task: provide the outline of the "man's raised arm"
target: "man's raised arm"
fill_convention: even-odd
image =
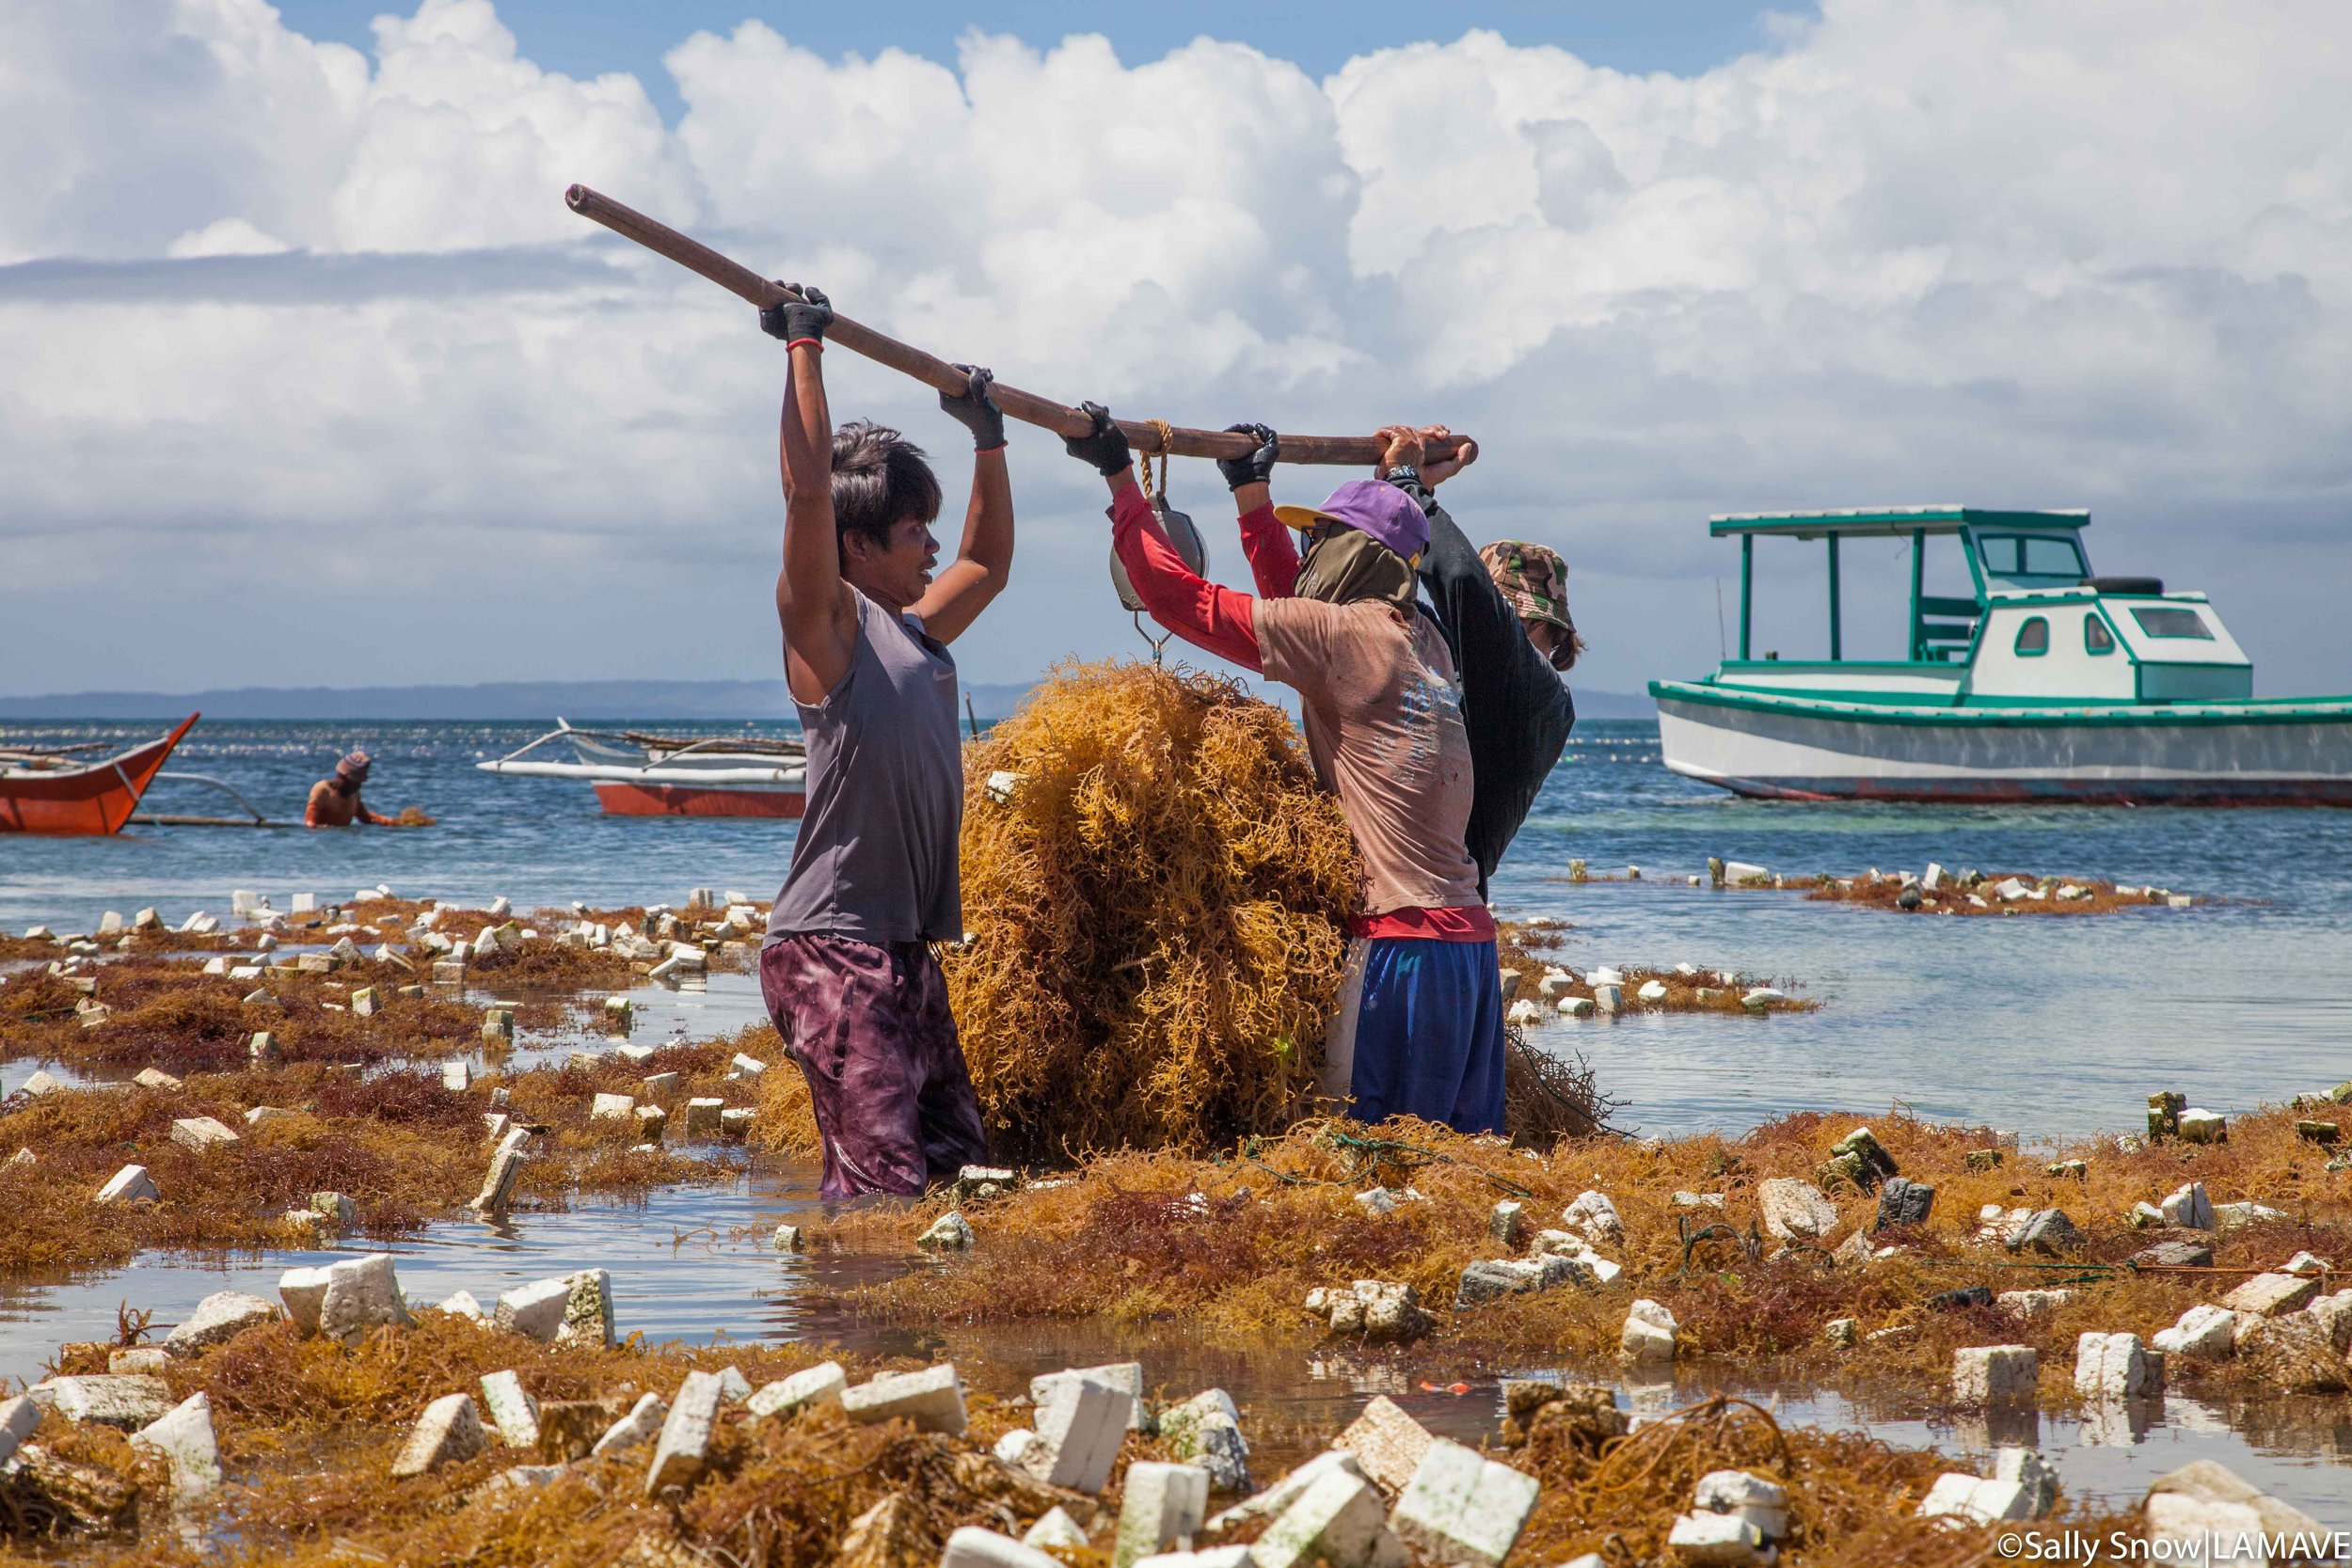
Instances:
[[[1263,656],[1255,633],[1251,597],[1209,582],[1191,571],[1168,538],[1136,480],[1128,441],[1100,404],[1081,404],[1094,423],[1088,435],[1065,438],[1065,449],[1102,472],[1112,495],[1113,545],[1136,592],[1156,621],[1184,641],[1254,672],[1263,671]]]
[[[941,408],[971,431],[975,441],[975,471],[965,523],[956,560],[943,570],[913,608],[929,635],[943,642],[952,642],[1008,584],[1014,546],[1014,520],[1008,468],[1003,415],[989,393],[993,373],[984,368],[958,365],[967,374],[967,390],[961,398],[940,393]]]
[[[787,381],[780,418],[779,460],[787,508],[782,567],[776,586],[776,603],[783,634],[787,682],[797,703],[820,704],[847,673],[856,648],[855,607],[840,573],[839,544],[831,494],[832,428],[821,372],[822,334],[833,315],[822,292],[809,288],[797,290],[802,296],[761,311],[761,329],[787,343]]]
[[[1267,598],[1293,597],[1301,561],[1296,547],[1273,510],[1270,494],[1270,474],[1279,457],[1279,437],[1268,425],[1245,422],[1227,426],[1228,432],[1251,436],[1260,443],[1253,452],[1239,459],[1218,459],[1217,466],[1232,491],[1237,514],[1243,549],[1260,596]]]

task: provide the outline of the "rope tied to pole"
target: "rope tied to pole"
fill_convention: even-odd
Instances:
[[[1149,418],[1141,422],[1152,428],[1159,436],[1159,468],[1156,484],[1153,478],[1151,451],[1144,451],[1138,461],[1139,480],[1147,500],[1157,497],[1165,502],[1169,452],[1173,443],[1173,427],[1168,420]]]
[[[1166,420],[1152,419],[1139,421],[1156,434],[1159,468],[1155,483],[1152,461],[1153,451],[1147,448],[1140,452],[1137,462],[1139,483],[1146,499],[1170,537],[1170,542],[1196,570],[1205,574],[1206,551],[1187,515],[1175,510],[1168,499],[1168,463],[1173,442],[1173,426]],[[1142,609],[1120,568],[1114,550],[1114,582],[1130,610],[1135,628],[1152,649],[1152,663],[1156,667],[1163,666],[1165,650],[1175,634],[1170,630],[1156,636],[1145,626]]]

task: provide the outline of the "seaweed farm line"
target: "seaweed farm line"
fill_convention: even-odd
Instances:
[[[756,1176],[718,1190],[660,1190],[639,1204],[580,1204],[567,1213],[516,1215],[506,1227],[451,1221],[394,1248],[403,1287],[422,1301],[468,1289],[484,1301],[524,1282],[591,1266],[610,1269],[622,1331],[705,1344],[798,1339],[858,1352],[952,1359],[977,1391],[1011,1398],[1042,1371],[1135,1358],[1169,1389],[1223,1386],[1243,1408],[1269,1470],[1305,1459],[1376,1395],[1391,1398],[1437,1433],[1474,1445],[1499,1431],[1502,1378],[1552,1373],[1547,1365],[1472,1365],[1437,1372],[1343,1347],[1258,1352],[1204,1346],[1176,1327],[1124,1330],[1094,1322],[1037,1321],[920,1330],[809,1307],[799,1296],[810,1285],[854,1286],[928,1265],[902,1258],[780,1255],[768,1241],[777,1224],[805,1222],[818,1209],[815,1167],[767,1163]],[[2156,1408],[2053,1415],[2026,1409],[1921,1418],[1916,1401],[1684,1369],[1674,1379],[1619,1384],[1631,1410],[1662,1413],[1716,1393],[1749,1398],[1772,1407],[1785,1424],[1865,1431],[1885,1442],[1985,1460],[1997,1446],[2039,1446],[2056,1464],[2071,1496],[2130,1507],[2155,1476],[2205,1457],[2333,1525],[2352,1489],[2352,1418],[2341,1399],[2276,1396],[2220,1404],[2171,1394]],[[237,1289],[273,1299],[282,1271],[352,1255],[274,1251],[261,1259],[223,1266],[152,1257],[82,1282],[0,1287],[0,1376],[31,1381],[59,1342],[109,1338],[119,1302],[155,1308],[158,1324],[181,1321],[208,1293]],[[1570,1367],[1567,1378],[1620,1382],[1618,1369]]]
[[[2352,815],[2342,812],[1932,808],[1749,802],[1680,780],[1659,766],[1654,724],[1582,722],[1493,888],[1500,914],[1557,916],[1574,927],[1555,958],[1567,966],[1669,967],[1681,962],[1799,982],[1819,1011],[1748,1021],[1667,1014],[1560,1022],[1536,1032],[1539,1043],[1581,1052],[1645,1132],[1739,1128],[1823,1103],[1871,1110],[1899,1100],[1919,1113],[2054,1137],[2122,1121],[2152,1087],[2178,1087],[2196,1103],[2227,1112],[2352,1074]],[[142,830],[112,840],[17,840],[0,853],[0,929],[93,927],[103,909],[224,910],[230,889],[339,897],[382,880],[397,891],[478,904],[503,893],[522,910],[573,900],[674,900],[694,884],[771,895],[789,857],[788,823],[602,817],[585,793],[557,781],[501,781],[471,767],[539,733],[526,725],[205,723],[182,750],[186,768],[230,778],[257,800],[296,799],[347,744],[362,740],[378,758],[371,799],[421,804],[441,825],[393,833]],[[2182,889],[2217,903],[2071,919],[1929,920],[1810,900],[1802,892],[1727,892],[1680,885],[1713,855],[1796,873],[1942,865],[2026,868]],[[1604,873],[1642,865],[1644,882],[1566,882],[1572,858]],[[112,738],[118,726],[56,725],[36,739]]]

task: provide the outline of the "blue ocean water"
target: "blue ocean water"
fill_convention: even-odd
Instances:
[[[1818,1013],[1756,1020],[1659,1015],[1559,1023],[1539,1036],[1552,1049],[1584,1053],[1642,1131],[1738,1130],[1790,1109],[1883,1111],[1891,1103],[2045,1138],[2132,1125],[2152,1090],[2170,1087],[2215,1110],[2241,1109],[2352,1078],[2352,814],[2330,811],[1917,806],[1745,801],[1667,772],[1651,722],[1582,722],[1492,890],[1499,913],[1566,919],[1568,962],[1692,963],[1792,981],[1824,1005]],[[771,896],[788,863],[793,825],[781,821],[606,817],[583,784],[496,778],[473,768],[540,733],[522,724],[206,722],[181,748],[172,768],[223,778],[272,816],[297,819],[308,786],[355,744],[377,758],[367,798],[378,811],[421,805],[438,825],[406,832],[138,828],[108,840],[0,837],[0,924],[87,927],[106,910],[225,911],[232,888],[338,897],[383,881],[401,894],[476,903],[504,894],[519,907],[679,899],[697,884]],[[2150,881],[2218,900],[2186,911],[2154,908],[2099,917],[1907,918],[1775,894],[1683,886],[1713,853],[1789,872],[1972,866]],[[135,739],[154,730],[119,724],[12,728],[20,740]],[[217,812],[220,797],[167,781],[148,797],[155,811]],[[1641,866],[1641,881],[1568,882],[1572,857],[1598,875]]]
[[[1934,808],[1741,801],[1667,773],[1653,723],[1584,722],[1493,889],[1499,913],[1563,918],[1568,961],[1722,966],[1795,983],[1821,1010],[1763,1019],[1654,1015],[1555,1023],[1536,1036],[1550,1050],[1584,1053],[1640,1131],[1740,1130],[1792,1109],[1914,1110],[2053,1138],[2132,1125],[2153,1088],[2178,1088],[2211,1109],[2241,1109],[2352,1075],[2352,815],[2311,811]],[[382,881],[405,895],[531,906],[679,899],[697,884],[771,895],[789,860],[790,823],[604,817],[584,784],[486,776],[472,767],[538,734],[531,725],[224,723],[200,725],[173,766],[227,779],[272,816],[297,818],[307,788],[352,744],[378,758],[369,800],[379,811],[421,805],[438,825],[403,832],[139,828],[110,840],[0,838],[0,925],[87,927],[106,910],[226,911],[231,889],[337,898]],[[1012,1394],[1036,1371],[1138,1355],[1168,1388],[1224,1386],[1276,1433],[1263,1455],[1278,1469],[1305,1433],[1336,1430],[1375,1393],[1396,1398],[1436,1430],[1474,1441],[1495,1429],[1497,1368],[1462,1369],[1473,1391],[1456,1400],[1380,1357],[1249,1354],[1200,1345],[1181,1330],[1055,1323],[910,1331],[824,1311],[806,1289],[909,1264],[890,1259],[814,1260],[770,1250],[761,1238],[817,1202],[813,1169],[765,1164],[735,1183],[517,1216],[507,1226],[453,1219],[395,1245],[404,1285],[423,1300],[469,1288],[484,1300],[521,1281],[596,1263],[612,1269],[625,1325],[656,1338],[810,1338],[956,1359],[976,1386]],[[2023,1433],[1951,1424],[1911,1399],[1779,1385],[1765,1371],[1739,1389],[1777,1402],[1784,1418],[1982,1454],[1995,1442],[2041,1441],[2074,1492],[2129,1505],[2160,1471],[2206,1456],[2336,1523],[2352,1441],[2330,1402],[2268,1399],[2220,1409],[2176,1396],[2124,1424],[2093,1411],[2042,1416]],[[2213,905],[2098,917],[1960,919],[1895,916],[1771,894],[1683,886],[1713,853],[1795,873],[1945,865],[2102,876],[2216,896]],[[31,1377],[56,1342],[109,1333],[119,1301],[152,1307],[168,1323],[223,1287],[271,1292],[279,1270],[317,1258],[275,1250],[253,1259],[144,1256],[123,1270],[0,1283],[0,1376]],[[728,1031],[759,1014],[751,977],[719,974],[704,990],[644,990],[640,1038]],[[1719,1386],[1708,1374],[1683,1370],[1673,1386],[1626,1390],[1636,1406],[1661,1409]],[[153,730],[112,725],[15,729],[14,738],[133,740]],[[196,787],[163,784],[149,798],[154,810],[213,813],[219,802]],[[1601,876],[1641,866],[1641,880],[1568,882],[1572,857]],[[0,1087],[14,1086],[35,1063],[0,1064]]]

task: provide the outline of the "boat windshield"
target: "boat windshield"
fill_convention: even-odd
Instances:
[[[2154,639],[2191,639],[2211,641],[2215,636],[2197,610],[2184,608],[2133,608],[2131,613],[2145,634]]]
[[[2070,534],[2030,534],[2000,533],[1977,535],[1979,557],[1986,576],[2010,580],[2036,579],[2072,584],[2089,575],[2078,541]]]

